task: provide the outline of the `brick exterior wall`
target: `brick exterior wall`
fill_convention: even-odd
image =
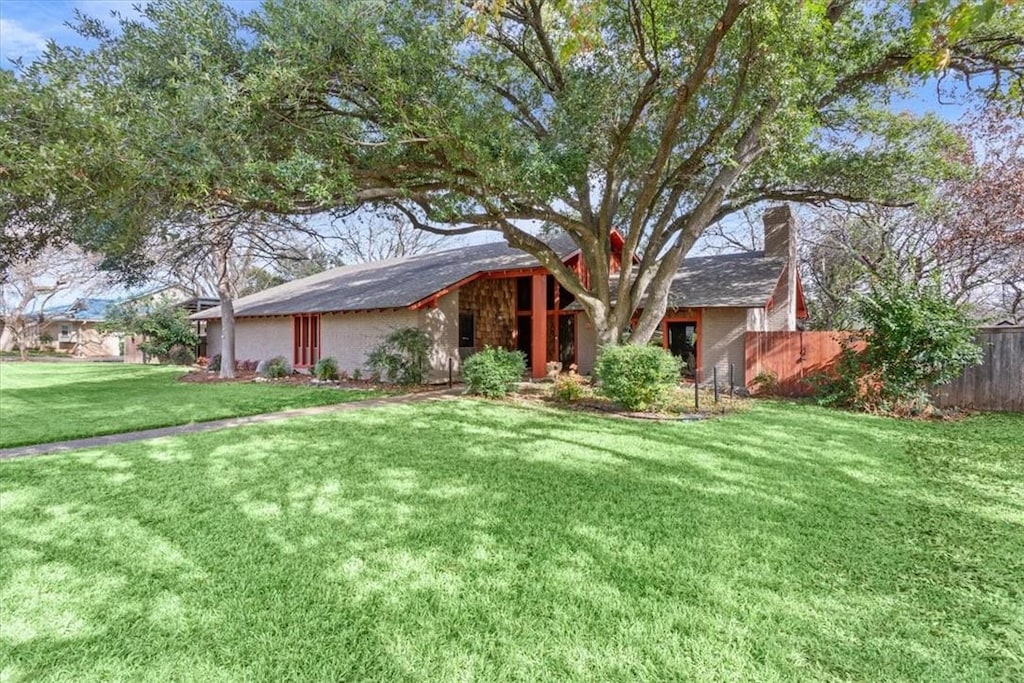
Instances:
[[[704,383],[712,380],[714,368],[718,368],[720,386],[728,383],[730,362],[734,367],[734,378],[737,385],[744,383],[745,353],[745,333],[748,321],[748,309],[744,308],[703,308],[701,331],[699,341],[701,353],[701,370],[700,381]]]
[[[369,373],[365,357],[390,331],[402,327],[413,326],[426,330],[434,342],[431,357],[431,380],[447,379],[448,358],[455,358],[455,370],[458,371],[457,334],[458,293],[454,293],[440,299],[436,307],[417,311],[404,310],[339,314],[325,314],[321,316],[321,357],[334,356],[338,361],[339,368],[351,374],[357,368],[365,375]],[[264,360],[280,355],[292,360],[293,352],[293,318],[288,315],[268,318],[241,318],[236,321],[236,359]],[[220,352],[220,321],[209,321],[207,328],[208,352],[211,356]]]

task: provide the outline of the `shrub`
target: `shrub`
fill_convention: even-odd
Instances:
[[[488,347],[466,359],[462,368],[462,375],[470,393],[496,398],[507,395],[522,378],[525,368],[525,357],[522,352]]]
[[[277,356],[265,361],[261,361],[257,367],[256,372],[259,376],[273,379],[276,378],[282,378],[292,373],[292,368],[286,358],[282,356]]]
[[[359,367],[353,370],[351,377],[353,381],[362,381],[362,371]]]
[[[858,301],[858,310],[870,330],[863,358],[865,364],[875,376],[876,381],[871,383],[883,404],[919,403],[930,386],[951,381],[961,374],[967,366],[979,363],[982,357],[981,349],[974,340],[976,325],[964,309],[944,296],[938,283],[877,283],[869,294]]]
[[[99,330],[117,332],[121,334],[141,336],[143,340],[138,345],[140,350],[146,355],[155,357],[161,362],[168,362],[180,364],[191,364],[195,358],[190,350],[186,361],[182,362],[186,357],[178,348],[193,349],[200,343],[193,324],[188,318],[188,312],[167,300],[156,301],[151,298],[113,305],[106,311],[106,319],[100,326]],[[171,358],[172,351],[177,351],[175,360]]]
[[[587,391],[586,380],[575,372],[571,371],[567,373],[558,374],[554,379],[552,387],[552,395],[555,400],[562,402],[571,402],[578,401],[586,395]]]
[[[430,350],[432,345],[430,338],[424,331],[413,327],[398,328],[389,334],[370,353],[367,358],[368,365],[377,375],[385,377],[388,381],[400,384],[420,384],[424,381],[428,367]]]
[[[260,362],[256,360],[236,360],[235,365],[236,371],[245,372],[252,372],[257,370],[260,364]]]
[[[325,357],[319,359],[314,366],[312,374],[317,379],[323,381],[333,381],[339,379],[338,366],[337,360],[332,357]]]
[[[219,372],[221,368],[222,357],[219,353],[212,356],[209,360],[207,366],[207,370],[211,372]]]
[[[903,415],[923,412],[930,406],[929,387],[954,380],[968,366],[981,361],[981,348],[974,342],[975,325],[964,309],[946,298],[937,283],[908,283],[892,279],[874,282],[869,294],[857,298],[857,311],[866,325],[865,347],[861,352],[845,346],[832,376],[814,378],[813,382],[819,402],[824,405]]]
[[[594,372],[601,382],[601,391],[612,400],[630,410],[644,410],[665,403],[678,383],[681,364],[679,360],[663,348],[651,346],[624,345],[604,347],[597,361]]]
[[[166,356],[167,362],[176,365],[191,365],[195,360],[194,354],[190,348],[180,344],[175,344],[168,349]]]
[[[751,380],[751,384],[757,394],[761,395],[770,396],[776,395],[779,390],[779,380],[776,373],[769,371],[761,371]]]

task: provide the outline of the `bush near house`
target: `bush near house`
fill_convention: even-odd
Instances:
[[[585,397],[588,393],[587,381],[581,376],[571,369],[569,372],[556,375],[553,381],[552,388],[552,397],[558,401],[568,403],[578,401]]]
[[[501,348],[487,348],[469,357],[463,364],[462,375],[470,393],[492,398],[498,398],[507,395],[522,378],[525,371],[525,355],[519,351],[511,351]]]
[[[595,374],[600,381],[600,391],[617,403],[630,410],[646,410],[664,403],[678,384],[681,365],[677,358],[661,347],[628,345],[608,346],[603,348],[595,366]]]
[[[423,383],[429,364],[429,354],[433,344],[425,331],[412,327],[397,328],[390,333],[368,354],[367,363],[373,372],[391,382],[406,385]]]
[[[338,364],[336,359],[332,357],[323,357],[318,360],[314,366],[312,374],[317,379],[323,381],[334,381],[339,379]]]
[[[286,358],[282,356],[277,356],[268,360],[260,362],[256,369],[257,375],[267,378],[272,379],[282,378],[292,374],[292,367]]]

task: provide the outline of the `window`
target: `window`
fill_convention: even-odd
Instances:
[[[297,367],[306,367],[314,365],[320,357],[320,314],[304,314],[293,316],[293,364]]]
[[[458,330],[459,338],[459,348],[468,348],[475,347],[475,322],[473,312],[459,312],[459,326]]]
[[[59,334],[59,341],[70,341],[72,338],[72,326],[69,324],[61,324]]]

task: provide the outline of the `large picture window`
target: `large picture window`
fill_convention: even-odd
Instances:
[[[293,316],[293,363],[295,367],[308,367],[314,365],[320,357],[320,314],[303,314]]]

